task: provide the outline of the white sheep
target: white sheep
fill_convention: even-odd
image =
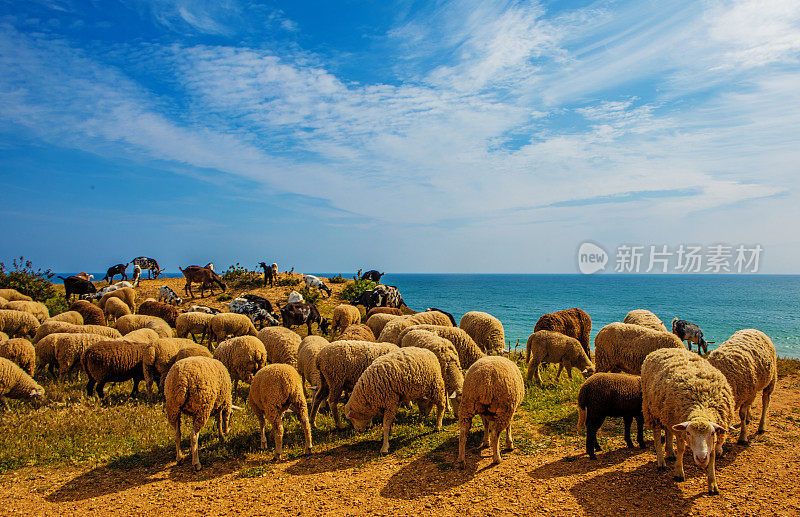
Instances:
[[[459,323],[459,327],[467,332],[482,349],[486,353],[498,353],[504,349],[505,345],[505,336],[503,326],[499,319],[485,312],[471,311],[463,315]]]
[[[10,410],[7,397],[19,399],[24,398],[31,398],[41,400],[44,395],[44,389],[17,365],[13,362],[4,358],[0,358],[0,400],[6,410]]]
[[[59,367],[59,379],[63,381],[80,363],[81,356],[89,346],[109,338],[97,334],[79,333],[56,333],[48,336],[48,338],[54,335],[53,343],[55,359]]]
[[[745,329],[736,332],[708,356],[708,362],[724,374],[733,391],[735,406],[741,420],[738,443],[747,444],[747,431],[750,409],[757,395],[762,393],[762,410],[758,430],[758,435],[765,432],[771,394],[777,381],[777,357],[773,341],[761,331],[754,329]]]
[[[266,327],[258,332],[257,337],[263,344],[266,354],[267,361],[272,364],[281,363],[288,364],[297,369],[298,348],[302,340],[297,333],[284,327]]]
[[[467,466],[465,456],[467,439],[474,415],[480,415],[484,429],[483,445],[487,447],[490,443],[490,427],[493,463],[499,463],[501,459],[499,448],[499,436],[505,429],[506,437],[506,449],[511,450],[515,449],[511,433],[511,426],[514,414],[524,398],[525,389],[522,375],[516,364],[501,356],[487,356],[477,360],[468,370],[465,376],[463,389],[459,403],[458,417],[460,425],[458,465],[461,470]],[[458,395],[451,394],[451,399],[456,400]]]
[[[190,334],[193,340],[197,342],[196,334],[200,334],[200,343],[208,337],[209,341],[211,340],[211,321],[215,315],[204,312],[187,312],[179,315],[176,320],[176,336],[180,338],[185,338]]]
[[[347,327],[339,336],[336,340],[361,341],[377,342],[377,340],[370,327],[364,324],[352,324]]]
[[[615,322],[605,326],[600,330],[595,338],[595,364],[597,372],[623,372],[636,375],[640,374],[642,364],[648,354],[658,349],[667,348],[676,348],[685,349],[683,342],[674,334],[655,330],[641,325]]]
[[[248,402],[260,423],[261,441],[261,449],[267,449],[267,443],[265,432],[266,422],[269,421],[272,427],[275,444],[274,460],[281,460],[284,429],[282,422],[283,415],[290,406],[300,422],[304,434],[305,444],[305,453],[309,454],[312,448],[311,431],[308,413],[308,409],[301,378],[295,368],[286,364],[270,364],[259,370],[253,378],[250,387]]]
[[[40,302],[30,301],[9,301],[4,308],[8,310],[15,310],[27,312],[33,315],[39,322],[43,322],[49,318],[50,316],[47,306]]]
[[[219,343],[223,341],[229,336],[237,337],[247,335],[256,336],[257,332],[250,318],[242,314],[228,313],[215,314],[210,323],[211,329],[216,341]]]
[[[31,342],[35,344],[40,340],[50,334],[55,333],[86,333],[99,334],[105,336],[110,339],[115,339],[123,337],[120,332],[113,328],[102,325],[74,325],[68,322],[56,321],[47,321],[39,326]]]
[[[36,355],[34,347],[27,339],[21,338],[10,339],[0,342],[0,357],[8,359],[12,361],[22,368],[28,375],[33,375],[35,367]]]
[[[409,332],[416,330],[425,330],[433,333],[451,342],[458,352],[461,367],[467,369],[478,359],[485,356],[484,352],[480,348],[477,344],[464,330],[457,327],[434,325],[414,325],[403,330],[398,337],[401,343],[405,335]]]
[[[107,322],[111,323],[124,316],[131,315],[131,311],[127,304],[121,298],[109,298],[106,302],[103,311]]]
[[[176,355],[182,347],[186,346],[195,345],[193,341],[182,338],[173,338],[169,337],[158,339],[145,348],[143,356],[143,376],[148,397],[152,396],[152,386],[153,382],[157,383],[160,389],[165,375],[173,363]]]
[[[65,322],[70,323],[74,325],[83,325],[84,321],[83,317],[79,312],[70,310],[50,317],[43,322],[44,323],[55,321]]]
[[[227,369],[220,361],[204,357],[189,357],[176,362],[168,372],[164,382],[165,408],[167,420],[174,432],[176,451],[176,460],[179,464],[184,458],[180,448],[181,434],[181,414],[187,414],[192,418],[191,441],[192,466],[196,472],[202,469],[198,455],[198,436],[210,416],[215,415],[220,440],[224,442],[228,431],[230,415],[233,410],[240,410],[240,408],[232,405],[231,379]]]
[[[579,369],[584,377],[589,377],[594,371],[594,366],[584,350],[583,346],[577,339],[558,332],[547,330],[540,330],[535,332],[528,338],[526,350],[530,351],[531,358],[528,367],[527,378],[529,382],[534,376],[537,383],[541,387],[542,381],[539,370],[539,365],[543,363],[558,363],[559,367],[556,378],[558,380],[563,369],[566,368],[569,378],[572,379],[572,368],[575,367]]]
[[[388,322],[392,320],[401,316],[393,314],[383,313],[375,313],[367,318],[366,325],[371,329],[373,333],[376,337],[380,336],[381,332]]]
[[[430,311],[428,312],[423,312],[411,315],[407,315],[392,319],[386,323],[376,340],[379,342],[384,342],[400,344],[400,335],[402,331],[411,326],[424,324],[450,327],[451,323],[447,315],[439,311]]]
[[[320,387],[320,373],[316,363],[316,359],[319,352],[330,344],[326,338],[320,336],[313,335],[303,338],[298,348],[297,357],[297,368],[303,382],[304,392],[305,394],[305,381],[309,382],[311,386]]]
[[[149,328],[144,328],[138,329],[128,333],[123,336],[123,339],[130,341],[149,344],[153,343],[161,337],[157,332]]]
[[[417,402],[422,416],[427,416],[433,406],[437,408],[435,430],[440,431],[445,410],[446,400],[445,386],[438,359],[434,353],[429,350],[412,347],[397,350],[377,358],[364,372],[359,378],[345,407],[345,413],[357,432],[363,432],[374,416],[383,413],[383,442],[380,454],[387,454],[389,450],[389,439],[393,422],[400,405],[407,402]]]
[[[119,317],[113,326],[122,334],[127,334],[135,330],[143,328],[151,328],[147,325],[154,321],[156,321],[159,325],[163,324],[169,329],[169,325],[162,319],[156,316],[145,315],[141,314],[130,314]],[[153,330],[159,331],[154,328]]]
[[[642,411],[647,425],[652,428],[659,470],[666,470],[664,443],[661,439],[661,429],[666,432],[666,448],[669,457],[676,457],[674,476],[677,481],[685,480],[683,459],[686,441],[692,449],[695,463],[701,468],[706,470],[709,494],[718,494],[719,490],[715,476],[715,458],[723,453],[722,446],[733,417],[734,399],[731,387],[723,374],[704,359],[682,347],[655,350],[648,355],[641,367],[642,391]],[[673,432],[677,440],[677,457],[673,450]]]
[[[8,302],[15,301],[32,301],[31,297],[21,293],[15,289],[11,288],[2,288],[0,291],[0,297],[1,297]]]
[[[360,323],[361,319],[361,313],[357,307],[349,304],[339,304],[334,308],[332,318],[332,335],[343,331],[351,325]]]
[[[622,323],[639,325],[654,330],[662,332],[669,332],[662,320],[661,320],[651,311],[644,309],[636,309],[627,313]]]
[[[250,384],[254,374],[267,363],[267,355],[263,342],[254,336],[239,336],[224,341],[213,351],[213,357],[223,363],[230,373],[233,384],[234,395],[237,391],[239,379]]]
[[[12,336],[21,337],[34,336],[40,325],[39,320],[29,312],[6,309],[0,309],[0,331]]]
[[[430,331],[422,330],[414,330],[404,335],[400,346],[404,348],[407,347],[414,347],[423,348],[431,351],[436,355],[440,365],[442,374],[445,384],[446,393],[461,395],[464,379],[457,351],[454,345],[446,339],[438,336]],[[449,405],[450,397],[446,398],[446,409],[450,410]],[[454,409],[454,414],[458,413],[457,405]]]

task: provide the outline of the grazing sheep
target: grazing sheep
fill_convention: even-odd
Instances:
[[[36,368],[34,376],[38,376],[40,372],[46,368],[53,377],[55,374],[55,367],[57,364],[55,353],[55,344],[58,334],[50,334],[34,344],[34,348],[36,357]]]
[[[43,323],[54,321],[66,322],[75,325],[82,325],[85,323],[83,317],[79,312],[70,310],[56,315],[46,319]]]
[[[546,330],[555,331],[577,339],[581,344],[587,356],[590,356],[590,346],[591,318],[586,312],[578,308],[573,308],[545,314],[539,318],[534,328],[534,333],[540,330]],[[526,350],[526,364],[530,362],[530,350]]]
[[[149,328],[148,324],[155,321],[160,325],[163,325],[169,327],[165,321],[156,316],[137,314],[121,316],[115,323],[115,327],[120,333],[125,334],[143,328]],[[159,331],[154,328],[153,330]]]
[[[320,387],[320,373],[316,363],[317,356],[321,350],[330,344],[326,339],[320,336],[311,335],[303,338],[298,348],[297,357],[297,368],[303,382],[304,391],[305,393],[305,381],[309,382],[311,386]]]
[[[146,327],[139,329],[135,330],[128,333],[123,336],[124,340],[150,344],[161,338],[161,336],[154,330]]]
[[[361,322],[361,314],[358,308],[349,304],[339,304],[333,309],[332,324],[332,335],[334,335],[338,332],[341,332],[351,325],[356,324]]]
[[[403,312],[400,308],[390,307],[374,307],[368,311],[367,310],[366,317],[366,321],[374,314],[388,314],[400,316],[405,314]],[[455,326],[454,322],[452,326]]]
[[[762,411],[757,433],[761,434],[765,432],[770,399],[777,380],[777,358],[775,348],[771,339],[761,331],[754,329],[745,329],[736,332],[709,355],[708,362],[723,373],[732,388],[735,402],[734,409],[738,411],[740,419],[740,431],[738,443],[748,444],[747,427],[749,423],[750,408],[758,394],[762,394]]]
[[[33,315],[39,322],[43,322],[51,317],[50,316],[47,306],[42,303],[33,301],[9,301],[4,308],[8,310],[15,310],[27,312]]]
[[[258,332],[257,337],[262,342],[266,352],[267,361],[272,364],[279,363],[286,363],[297,369],[297,363],[298,349],[302,339],[297,333],[289,329],[282,327],[267,327]]]
[[[0,357],[5,358],[14,362],[24,371],[29,375],[33,375],[35,367],[36,357],[34,346],[26,339],[20,337],[15,339],[10,339],[0,342]]]
[[[213,357],[223,363],[228,370],[233,381],[233,389],[235,394],[240,380],[251,384],[253,375],[267,363],[267,353],[261,340],[256,337],[250,335],[235,337],[222,342],[213,352]]]
[[[370,327],[364,324],[358,324],[352,324],[347,327],[337,339],[339,340],[362,341],[376,342],[376,338]]]
[[[2,297],[0,297],[0,309],[3,309],[7,305],[9,301],[6,299]]]
[[[197,339],[196,334],[201,334],[200,342],[204,341],[207,337],[211,341],[211,320],[215,315],[203,312],[187,312],[179,315],[176,320],[176,336],[180,338],[186,338],[189,334],[195,342]]]
[[[47,338],[54,337],[52,343],[55,359],[59,367],[59,379],[63,381],[80,363],[81,356],[89,346],[102,341],[108,341],[107,337],[96,334],[82,333],[57,333],[48,335]]]
[[[547,330],[540,330],[532,334],[528,339],[526,347],[526,356],[531,358],[528,364],[527,380],[530,381],[534,375],[538,386],[543,385],[538,366],[543,363],[559,363],[559,368],[556,378],[557,382],[562,371],[566,367],[568,377],[572,379],[572,367],[578,368],[585,378],[594,373],[594,366],[578,340],[559,332]]]
[[[40,325],[39,320],[29,312],[14,310],[0,309],[0,331],[11,336],[21,337],[34,336]]]
[[[131,314],[131,311],[127,304],[119,298],[111,298],[106,301],[103,311],[106,321],[110,323],[124,316]]]
[[[21,293],[15,289],[11,288],[4,288],[0,290],[0,295],[6,302],[17,301],[33,301],[31,297]]]
[[[168,368],[167,367],[167,372],[175,362],[188,357],[203,357],[212,358],[213,356],[209,350],[204,346],[196,344],[186,345],[179,349]]]
[[[102,341],[87,347],[81,358],[82,365],[88,376],[87,388],[87,396],[92,397],[95,390],[98,396],[102,401],[105,396],[104,387],[107,382],[125,382],[132,379],[133,383],[132,396],[138,393],[139,382],[143,379],[143,356],[146,344],[120,340]]]
[[[320,405],[326,398],[336,425],[340,430],[347,426],[341,422],[338,410],[338,403],[343,391],[352,389],[365,369],[378,357],[398,349],[397,345],[386,343],[376,343],[352,341],[338,341],[332,343],[317,354],[316,364],[320,374],[320,384],[311,388],[315,391],[312,405],[311,424],[315,428],[315,418]]]
[[[380,454],[387,454],[389,450],[389,439],[393,422],[400,405],[407,402],[416,402],[423,417],[428,414],[433,405],[437,408],[435,430],[440,431],[445,410],[446,400],[445,386],[438,359],[434,353],[429,350],[413,347],[397,350],[377,358],[364,372],[359,378],[345,407],[345,413],[357,432],[364,432],[373,417],[379,413],[383,413],[383,442]]]
[[[42,324],[37,330],[32,341],[35,345],[41,339],[50,334],[55,333],[89,333],[102,335],[110,339],[122,338],[122,334],[114,328],[101,325],[74,325],[66,322],[50,321]]]
[[[474,362],[485,355],[477,344],[464,330],[457,327],[430,325],[414,325],[403,330],[398,338],[401,342],[406,334],[414,330],[426,330],[446,339],[452,343],[456,349],[459,355],[459,360],[462,368],[468,369]]]
[[[153,317],[153,319],[147,323],[145,327],[154,331],[162,338],[175,337],[172,328],[164,321],[158,318]]]
[[[222,313],[213,316],[210,323],[211,329],[215,340],[219,343],[223,341],[229,336],[237,337],[246,335],[253,336],[257,335],[256,330],[251,320],[245,315],[230,313]]]
[[[29,375],[13,362],[4,358],[0,358],[0,400],[7,411],[11,409],[6,398],[27,399],[31,398],[41,400],[44,396],[44,389]]]
[[[174,361],[174,357],[181,348],[185,346],[194,345],[194,342],[188,339],[167,337],[169,338],[160,338],[146,347],[143,356],[143,377],[148,397],[152,396],[152,384],[154,382],[161,386],[164,377]]]
[[[664,324],[655,314],[648,310],[642,309],[635,309],[628,313],[623,320],[623,323],[639,325],[654,330],[664,332],[669,332]]]
[[[126,303],[132,312],[135,310],[136,291],[132,288],[126,287],[108,293],[102,296],[99,301],[98,304],[101,309],[104,309],[106,301],[110,298],[118,298]]]
[[[411,315],[403,316],[393,319],[387,323],[377,339],[380,342],[386,342],[400,344],[399,336],[402,331],[407,328],[414,325],[424,325],[451,326],[449,318],[443,313],[436,311],[430,312],[423,312]]]
[[[431,351],[437,356],[440,366],[445,385],[446,393],[460,395],[462,391],[464,379],[457,351],[452,343],[444,338],[442,338],[431,332],[423,330],[414,330],[405,334],[401,343],[400,347],[414,347],[423,348]],[[449,405],[450,396],[446,400],[446,409],[450,409]],[[458,414],[458,407],[454,407],[454,413]]]
[[[102,309],[88,301],[84,300],[78,300],[72,303],[69,310],[79,312],[84,320],[84,324],[89,325],[106,325],[105,317]]]
[[[686,350],[681,343],[681,348],[669,348],[656,350],[648,355],[641,368],[642,410],[647,425],[652,428],[659,470],[666,470],[664,444],[661,439],[661,429],[666,433],[666,448],[669,457],[676,457],[674,476],[677,481],[684,481],[683,459],[686,441],[692,449],[695,463],[701,468],[706,470],[709,494],[718,494],[719,490],[715,475],[715,460],[717,455],[722,455],[724,438],[731,424],[735,402],[731,387],[723,374],[700,356]],[[677,440],[677,457],[673,450],[673,432]]]
[[[615,322],[605,326],[600,330],[595,338],[595,353],[596,371],[600,372],[609,371],[620,371],[631,374],[640,375],[642,364],[648,354],[658,349],[667,348],[677,348],[686,349],[678,337],[670,333],[654,330],[641,325]]]
[[[282,422],[283,413],[290,407],[298,417],[303,431],[305,443],[305,453],[309,454],[312,448],[311,431],[306,400],[301,379],[297,371],[292,367],[286,364],[270,364],[259,370],[253,378],[249,391],[248,402],[260,423],[261,439],[261,449],[267,449],[267,443],[265,432],[266,422],[269,421],[272,427],[275,444],[274,460],[280,460],[282,455],[282,447],[284,430]]]
[[[486,353],[498,353],[504,349],[505,345],[505,336],[503,326],[499,319],[485,312],[471,311],[463,315],[458,326],[466,331],[482,349]]]
[[[622,417],[625,425],[624,438],[628,448],[633,448],[633,443],[631,439],[631,427],[634,417],[637,423],[637,441],[642,449],[646,448],[643,435],[644,419],[642,411],[641,377],[615,373],[598,373],[588,378],[581,387],[578,397],[579,416],[578,425],[579,432],[585,425],[587,429],[586,440],[586,453],[592,459],[596,459],[595,451],[602,450],[597,442],[597,432],[602,425],[606,417]]]
[[[232,405],[231,379],[227,369],[220,361],[204,357],[189,357],[176,362],[167,374],[164,384],[166,419],[175,432],[176,460],[179,464],[184,458],[180,448],[181,434],[181,414],[187,414],[192,418],[191,441],[192,466],[196,472],[202,469],[198,456],[198,436],[210,416],[215,415],[220,440],[224,442],[228,431],[231,411],[241,409]]]
[[[506,435],[506,450],[513,450],[514,446],[511,434],[511,425],[514,414],[524,397],[525,389],[522,375],[517,365],[504,357],[496,356],[487,356],[479,359],[469,368],[465,376],[463,390],[459,406],[458,418],[460,423],[458,466],[463,470],[466,466],[465,456],[467,439],[474,415],[479,415],[482,419],[484,430],[483,446],[488,446],[490,441],[490,424],[491,422],[491,445],[494,464],[500,463],[499,436],[505,429]]]
[[[138,310],[139,314],[159,317],[167,323],[171,327],[176,327],[176,320],[179,314],[177,308],[173,305],[155,301],[145,301],[139,306]]]
[[[376,337],[380,335],[382,331],[385,327],[388,322],[401,316],[387,313],[374,313],[367,319],[366,324],[372,331]]]

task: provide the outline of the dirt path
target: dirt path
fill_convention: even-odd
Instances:
[[[294,461],[278,464],[244,460],[209,465],[197,476],[185,466],[176,467],[171,457],[164,457],[161,464],[147,467],[100,467],[90,470],[67,468],[43,468],[23,469],[0,477],[0,513],[44,515],[118,513],[144,514],[191,513],[216,515],[285,513],[289,515],[361,515],[491,514],[608,515],[800,515],[800,376],[781,379],[775,394],[768,433],[755,439],[748,448],[728,442],[725,457],[717,464],[721,496],[707,496],[705,477],[687,458],[687,482],[675,484],[670,473],[656,472],[654,451],[620,448],[616,439],[610,451],[599,454],[596,463],[587,459],[578,446],[529,455],[507,453],[502,464],[492,467],[487,450],[468,455],[468,469],[462,472],[451,467],[458,446],[455,437],[433,451],[411,458],[377,457],[378,443],[343,446]]]

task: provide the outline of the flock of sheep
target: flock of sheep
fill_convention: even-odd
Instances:
[[[505,337],[502,322],[486,312],[468,311],[457,325],[452,315],[436,309],[410,314],[395,307],[372,307],[364,317],[355,305],[341,304],[334,308],[330,340],[313,334],[303,339],[289,328],[270,326],[257,330],[248,315],[214,312],[198,306],[183,314],[170,304],[150,299],[136,307],[134,289],[125,287],[106,292],[96,302],[76,300],[67,312],[50,317],[46,307],[11,289],[0,289],[0,398],[8,409],[6,398],[43,398],[44,390],[32,377],[57,367],[60,378],[79,368],[88,376],[87,395],[103,398],[105,384],[133,380],[133,395],[143,379],[149,395],[155,382],[164,396],[166,417],[175,434],[176,455],[179,463],[184,457],[180,447],[182,414],[191,417],[191,462],[199,471],[198,434],[213,414],[221,440],[225,440],[231,413],[242,409],[232,403],[239,381],[249,383],[248,405],[260,421],[261,447],[267,448],[266,423],[271,424],[276,458],[281,459],[283,436],[282,416],[289,408],[300,421],[307,453],[312,451],[312,433],[320,407],[326,403],[338,428],[346,427],[339,414],[339,400],[348,392],[343,414],[360,433],[380,414],[383,426],[382,454],[388,453],[392,424],[399,408],[415,404],[424,417],[435,408],[435,429],[440,430],[445,412],[452,410],[460,425],[457,465],[465,467],[465,446],[474,415],[481,416],[484,430],[483,444],[491,447],[494,462],[500,462],[499,437],[505,431],[507,449],[513,449],[510,423],[526,392],[521,368],[504,356]],[[739,442],[746,442],[751,405],[761,392],[763,405],[758,433],[765,431],[770,395],[778,378],[774,343],[759,330],[740,330],[705,359],[692,351],[649,310],[633,310],[620,322],[604,326],[596,336],[593,355],[590,348],[591,317],[575,308],[546,314],[539,319],[526,345],[527,378],[541,384],[539,364],[555,363],[571,377],[575,367],[587,378],[578,394],[579,427],[587,426],[586,452],[592,459],[599,450],[596,434],[606,417],[623,417],[626,443],[633,447],[630,435],[632,420],[637,419],[637,442],[644,448],[643,423],[653,430],[658,469],[666,469],[665,454],[675,458],[674,477],[684,480],[683,455],[687,443],[697,465],[707,471],[709,493],[718,493],[714,467],[737,410],[740,418]]]

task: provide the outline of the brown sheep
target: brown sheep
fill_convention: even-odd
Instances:
[[[84,300],[78,300],[72,303],[69,310],[77,312],[83,317],[83,323],[87,325],[106,325],[106,320],[102,309],[88,301]]]
[[[142,303],[138,309],[138,314],[145,315],[155,316],[160,318],[167,322],[170,327],[176,327],[176,323],[179,313],[175,306],[161,302],[149,300]]]
[[[370,328],[365,324],[350,324],[336,340],[349,341],[361,341],[376,342],[376,337]]]
[[[99,302],[99,307],[104,310],[105,306],[106,300],[113,297],[121,299],[128,305],[132,312],[135,311],[135,305],[136,293],[134,289],[129,287],[118,289],[107,293],[102,296]]]
[[[587,356],[591,357],[590,348],[591,318],[587,313],[578,308],[573,308],[545,314],[539,318],[534,328],[534,333],[540,330],[548,330],[557,332],[576,339],[580,342]],[[526,349],[526,363],[530,362],[530,349]]]

